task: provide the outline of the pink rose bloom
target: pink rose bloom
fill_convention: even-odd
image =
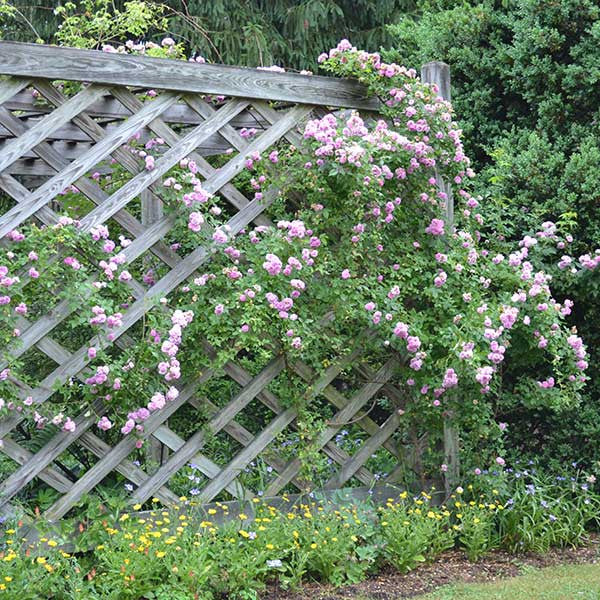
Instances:
[[[444,233],[444,221],[441,219],[432,219],[429,225],[425,230],[428,234],[436,236],[443,235]]]
[[[110,420],[105,416],[103,416],[99,421],[97,425],[99,429],[105,431],[109,430],[112,426],[112,424]]]

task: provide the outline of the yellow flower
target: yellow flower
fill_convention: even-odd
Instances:
[[[56,541],[52,540],[50,540],[47,542],[48,546],[52,547],[56,547],[58,545]]]
[[[165,556],[166,554],[166,552],[162,551],[158,551],[155,553],[157,558],[161,558]]]
[[[274,549],[274,545],[270,543],[267,543],[266,546],[266,548],[270,550]]]
[[[244,530],[239,530],[239,534],[246,539],[250,537],[248,532]]]
[[[209,515],[213,515],[217,513],[216,509],[215,509],[212,508],[207,511]]]
[[[474,523],[476,524],[480,523],[480,519],[476,517],[473,520]]]
[[[42,564],[46,563],[46,558],[42,557],[38,557],[37,556],[36,561],[38,564]]]
[[[248,519],[247,515],[246,515],[243,513],[242,513],[238,515],[238,518],[241,520],[246,520]]]
[[[6,582],[10,582],[14,579],[10,576],[5,576],[4,579]]]
[[[122,522],[125,521],[128,519],[129,519],[129,514],[125,513],[118,519]]]
[[[312,543],[310,546],[311,549],[315,549],[317,548],[317,544],[316,543]]]
[[[158,503],[159,501],[159,499],[155,497],[153,498],[152,498],[151,502],[154,503]]]

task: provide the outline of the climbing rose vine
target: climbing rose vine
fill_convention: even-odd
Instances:
[[[156,259],[139,260],[135,244],[119,226],[82,227],[78,212],[85,199],[75,186],[63,191],[62,204],[69,209],[52,226],[27,225],[6,235],[0,257],[0,311],[2,358],[0,373],[0,415],[28,419],[41,429],[51,424],[70,432],[77,431],[79,415],[95,413],[101,435],[138,435],[138,447],[143,444],[145,420],[178,398],[185,383],[220,368],[243,348],[260,362],[282,351],[290,362],[301,360],[318,371],[357,345],[374,358],[397,357],[395,381],[407,398],[398,410],[408,422],[416,420],[438,427],[446,414],[477,430],[493,423],[493,404],[508,395],[529,403],[558,407],[577,401],[587,366],[585,344],[567,322],[573,302],[552,296],[551,276],[537,266],[550,250],[561,250],[560,269],[594,269],[600,265],[600,251],[576,259],[564,253],[570,241],[550,221],[518,242],[507,256],[500,253],[478,232],[483,222],[480,200],[469,193],[469,179],[474,178],[451,107],[433,86],[420,82],[414,70],[382,62],[378,54],[362,53],[345,41],[318,59],[324,69],[335,75],[358,78],[382,104],[380,116],[343,111],[307,121],[295,146],[283,142],[263,155],[254,152],[245,156],[245,170],[236,181],[254,202],[266,205],[262,222],[240,230],[230,218],[232,209],[219,197],[205,192],[197,163],[185,158],[163,178],[161,196],[176,225],[168,235],[169,251],[183,256],[208,248],[197,273],[164,298],[159,283],[168,270]],[[61,343],[72,352],[85,342],[77,358],[85,369],[77,379],[58,380],[42,372],[21,350],[20,337],[34,330],[34,322],[59,304],[71,306],[71,316],[65,322]],[[125,146],[146,170],[152,170],[168,147],[161,138],[142,139],[139,133]],[[108,193],[117,189],[127,175],[113,162],[110,171],[99,169],[89,175]],[[156,306],[141,323],[129,328],[128,316],[148,289]],[[456,207],[455,223],[447,222],[447,196],[437,188],[437,177],[452,183]],[[286,401],[309,411],[309,398],[290,382]],[[105,51],[145,52],[144,45],[129,44]],[[245,128],[241,134],[250,143],[257,131]],[[174,45],[168,40],[163,46],[172,55]],[[223,98],[206,98],[218,105]]]

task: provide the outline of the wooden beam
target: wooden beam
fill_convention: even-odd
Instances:
[[[374,98],[367,98],[366,88],[356,81],[291,73],[277,73],[269,71],[223,65],[201,64],[164,59],[53,46],[3,41],[0,45],[0,74],[36,78],[65,80],[190,92],[279,101],[371,110],[377,110],[380,102]]]

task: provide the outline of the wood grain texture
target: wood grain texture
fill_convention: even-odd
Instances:
[[[85,175],[88,170],[105,158],[114,150],[129,140],[132,135],[158,115],[168,106],[174,103],[178,97],[172,94],[164,93],[152,102],[147,103],[142,111],[132,116],[126,121],[109,136],[96,144],[87,152],[31,194],[28,200],[12,208],[0,217],[0,238],[4,237],[9,231],[18,226],[26,219],[55,197],[63,190],[81,177]]]
[[[328,425],[318,436],[314,444],[316,448],[322,448],[343,428],[347,426],[349,420],[360,421],[360,414],[356,415],[364,405],[375,396],[383,386],[392,376],[398,364],[396,359],[392,356],[376,374],[372,381],[364,385],[348,402],[342,409],[338,411],[330,421]],[[298,458],[294,458],[270,485],[266,493],[277,493],[286,486],[289,482],[300,470],[301,462]]]
[[[169,428],[163,425],[156,430],[152,437],[156,439],[175,452],[185,445],[185,441]],[[189,462],[197,466],[198,470],[211,479],[217,477],[221,472],[221,467],[215,463],[206,456],[198,452]],[[240,500],[250,499],[255,496],[249,489],[245,487],[238,481],[230,481],[224,489]]]
[[[0,42],[0,74],[46,79],[63,79],[113,85],[122,85],[209,94],[290,102],[299,102],[326,106],[377,110],[378,100],[366,97],[366,89],[356,81],[269,71],[223,65],[201,64],[140,56],[104,53],[97,51],[12,42]]]
[[[96,99],[107,93],[107,89],[102,87],[90,86],[81,91],[45,117],[34,124],[31,128],[27,129],[18,137],[13,139],[3,146],[0,156],[0,172],[27,152],[46,139],[47,135],[67,123],[75,116],[86,109]],[[8,110],[0,105],[0,116],[13,115]]]
[[[54,521],[64,516],[77,501],[86,493],[90,491],[124,460],[135,448],[136,438],[130,435],[125,437],[100,460],[82,476],[78,480],[68,492],[58,500],[43,514],[48,521]],[[209,369],[197,379],[189,383],[181,390],[178,398],[166,405],[164,409],[153,414],[145,421],[145,429],[141,436],[145,438],[150,435],[194,394],[197,388],[203,383],[212,377],[212,373]]]
[[[277,356],[246,386],[236,394],[226,406],[222,409],[200,430],[193,434],[185,444],[141,486],[134,492],[131,498],[131,502],[143,502],[149,498],[157,488],[165,484],[171,476],[189,461],[203,447],[209,434],[214,435],[220,431],[246,406],[255,398],[257,394],[273,380],[285,368],[285,362],[282,356]]]

